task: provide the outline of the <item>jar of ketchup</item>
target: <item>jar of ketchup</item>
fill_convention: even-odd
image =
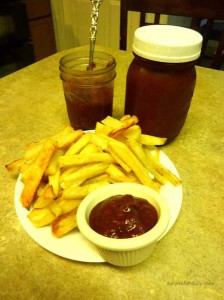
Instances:
[[[112,114],[114,87],[114,80],[116,76],[115,66],[116,68],[116,62],[113,56],[105,52],[94,51],[93,68],[89,70],[89,51],[75,51],[66,55],[61,58],[59,67],[60,71],[60,77],[62,81],[68,116],[72,127],[76,130],[77,129],[89,130],[95,128],[97,122]]]
[[[167,143],[171,142],[180,132],[185,122],[194,91],[196,80],[196,76],[195,63],[200,55],[202,42],[202,36],[196,31],[186,28],[169,25],[151,25],[138,28],[135,32],[133,44],[133,50],[134,58],[128,70],[126,84],[125,110],[125,114],[135,114],[139,119],[139,123],[143,133],[167,138]]]

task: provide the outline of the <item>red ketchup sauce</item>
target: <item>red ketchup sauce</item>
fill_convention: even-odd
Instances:
[[[120,195],[112,196],[101,202],[96,205],[91,212],[89,219],[89,223],[91,228],[98,233],[107,237],[121,239],[126,238],[130,238],[138,236],[143,234],[151,229],[155,226],[158,221],[158,215],[157,211],[154,206],[150,204],[147,200],[127,194],[128,195]]]
[[[196,80],[195,62],[182,63],[176,64],[155,62],[141,58],[136,55],[129,68],[127,76],[125,110],[125,114],[134,114],[140,119],[139,124],[141,127],[143,133],[167,138],[167,143],[171,142],[180,132],[184,125],[191,102],[195,86]]]
[[[109,115],[112,115],[113,98],[114,88],[114,80],[116,76],[116,70],[115,72],[116,63],[114,58],[110,55],[108,53],[95,51],[93,69],[89,70],[89,52],[85,51],[83,52],[73,52],[61,58],[59,67],[60,71],[60,77],[62,81],[67,110],[70,122],[70,123],[74,129],[81,129],[85,130],[94,129],[96,125],[96,122],[100,121]]]
[[[113,93],[112,81],[102,86],[91,88],[84,88],[76,85],[71,82],[63,82],[65,99],[66,100],[67,110],[71,125],[75,129],[84,129],[82,130],[94,129],[97,121],[102,120],[107,116],[112,115]]]

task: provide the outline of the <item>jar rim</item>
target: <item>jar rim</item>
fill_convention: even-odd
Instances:
[[[65,72],[71,74],[81,76],[79,77],[94,76],[99,75],[110,72],[112,70],[116,67],[116,63],[115,59],[111,54],[104,52],[98,51],[94,51],[93,63],[95,59],[98,63],[98,67],[100,68],[93,68],[92,70],[88,70],[89,60],[89,51],[75,51],[70,53],[69,53],[62,57],[59,62],[59,69],[61,72]]]

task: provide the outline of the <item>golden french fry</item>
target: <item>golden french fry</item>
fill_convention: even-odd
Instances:
[[[117,163],[128,173],[130,173],[132,170],[121,158],[116,152],[110,144],[109,145],[107,151],[108,149],[108,151]]]
[[[15,160],[12,162],[6,165],[5,166],[8,171],[9,172],[11,173],[15,173],[19,171],[19,167],[20,168],[26,163],[26,159],[25,158],[21,158],[16,160]]]
[[[61,169],[61,173],[60,176],[59,181],[61,184],[64,180],[64,179],[68,178],[69,175],[73,173],[74,173],[79,170],[80,166],[72,166],[72,167]]]
[[[74,208],[74,209],[68,212],[57,217],[51,224],[51,228],[53,236],[59,238],[63,236],[77,227],[76,216],[77,208]]]
[[[160,186],[160,185],[151,179],[148,174],[148,171],[130,149],[124,144],[117,141],[114,141],[109,144],[114,151],[124,162],[124,163],[128,165],[136,175],[140,182],[145,185],[150,187],[156,190],[159,190]]]
[[[160,137],[150,136],[152,135],[141,134],[140,139],[141,144],[146,145],[155,145],[159,146],[160,145],[164,145],[165,141],[166,143],[167,138]]]
[[[95,132],[96,134],[100,134],[102,135],[109,136],[111,132],[114,129],[109,126],[107,126],[99,122],[96,123]]]
[[[62,212],[62,214],[66,213],[76,208],[78,208],[78,207],[80,204],[82,200],[83,199],[76,199],[70,200],[68,199],[60,198],[55,200],[61,208]]]
[[[88,164],[83,166],[76,172],[69,174],[65,177],[64,175],[63,180],[62,184],[61,182],[61,187],[64,189],[72,185],[80,186],[78,185],[80,185],[88,179],[89,179],[98,175],[105,173],[106,170],[109,164],[101,162],[102,163],[98,163]]]
[[[68,155],[62,156],[57,160],[59,160],[59,164],[61,168],[66,167],[88,164],[102,162],[108,163],[113,163],[114,161],[113,157],[108,153],[88,153],[84,154]]]
[[[59,166],[53,175],[49,175],[48,178],[49,184],[52,186],[54,195],[56,197],[58,197],[59,193],[60,185],[60,171]]]
[[[82,185],[83,186],[88,185],[94,183],[104,182],[108,182],[108,184],[110,183],[108,174],[104,173],[99,175],[98,175],[86,180],[85,181]]]
[[[45,176],[51,175],[55,174],[59,167],[59,162],[58,162],[60,157],[64,155],[64,151],[61,149],[56,149],[50,160],[48,165],[44,173]]]
[[[53,198],[44,198],[43,196],[39,196],[35,201],[33,205],[34,210],[35,209],[38,209],[48,207],[48,206],[53,200]]]
[[[41,194],[37,198],[34,203],[33,206],[33,208],[42,208],[46,207],[51,203],[54,198],[54,194],[52,186],[48,184],[46,184],[42,190]]]
[[[102,149],[104,151],[106,151],[108,147],[109,142],[111,139],[104,135],[102,135],[98,133],[90,133],[91,137],[91,142]]]
[[[70,126],[66,126],[64,129],[54,136],[51,138],[57,143],[57,147],[60,148],[64,148],[69,146],[80,138],[84,133],[82,130],[75,130]]]
[[[34,160],[36,158],[40,151],[42,147],[46,140],[45,138],[44,140],[37,142],[31,143],[27,145],[26,144],[24,156],[25,159],[31,161],[29,160]]]
[[[34,200],[35,195],[41,180],[47,166],[55,150],[55,146],[53,142],[51,140],[47,140],[43,145],[41,150],[36,159],[32,165],[32,169],[29,173],[24,185],[20,200],[23,206],[27,209],[29,209],[31,205]]]
[[[136,116],[132,116],[126,115],[128,116],[124,117],[120,120],[118,120],[110,116],[107,117],[99,123],[99,121],[96,125],[96,126],[95,130],[97,134],[103,134],[110,137],[115,137],[115,136],[123,134],[129,128],[134,125],[138,123],[138,119]]]
[[[54,200],[50,202],[48,206],[48,207],[56,217],[60,216],[62,213],[62,209],[60,205]]]
[[[42,195],[43,195],[45,189],[47,184],[46,183],[46,182],[42,180],[39,185],[36,195],[38,197]]]
[[[48,207],[44,207],[46,208],[37,208],[32,210],[27,216],[31,222],[32,222],[35,227],[42,227],[51,224],[52,222],[56,217]]]
[[[67,199],[78,199],[86,197],[89,193],[105,185],[111,184],[106,181],[105,182],[101,181],[102,182],[98,182],[82,186],[72,186],[64,190],[62,194],[62,198]]]
[[[120,119],[120,120],[122,123],[123,124],[119,127],[112,130],[109,135],[110,137],[114,137],[120,134],[122,134],[127,131],[126,130],[132,126],[137,124],[138,123],[138,119],[137,117],[133,115],[134,116],[127,116]]]
[[[130,127],[123,133],[124,138],[125,137],[128,138],[132,138],[138,141],[140,140],[141,136],[141,127],[138,125],[134,125]]]
[[[147,148],[146,151],[149,163],[151,163],[152,168],[159,174],[172,184],[175,186],[177,186],[181,184],[181,180],[174,174],[168,169],[159,162],[155,158],[151,153],[152,152],[147,151]]]
[[[144,151],[142,147],[142,144],[133,139],[129,139],[128,142],[129,145],[134,154],[136,155],[141,162],[156,179],[162,184],[166,184],[168,181],[168,179],[163,176],[159,173],[157,171],[149,158]]]
[[[137,121],[139,121],[137,116],[133,115],[132,116],[130,115],[125,115],[119,120],[122,122],[126,124],[129,124],[129,127],[133,125],[135,125],[139,122]],[[132,125],[130,125],[131,123]]]
[[[102,153],[103,151],[100,147],[95,145],[96,144],[90,143],[88,143],[80,152],[80,154],[94,153],[98,153],[98,152]]]
[[[91,135],[88,133],[84,133],[76,142],[72,144],[70,148],[66,151],[65,155],[68,156],[66,155],[71,155],[79,153],[89,142],[91,138]]]
[[[23,172],[22,171],[21,181],[25,184],[27,180],[27,179],[30,175],[30,174],[32,171],[32,164],[28,166],[26,166],[26,168],[22,170]]]
[[[26,160],[24,164],[22,164],[19,168],[19,172],[24,174],[24,173],[28,174],[28,170],[29,170],[31,166],[34,161],[35,160],[30,161]]]
[[[124,124],[121,121],[110,116],[107,116],[106,118],[101,121],[101,123],[109,127],[111,127],[111,129],[121,128],[120,127]]]
[[[112,183],[119,182],[131,182],[133,183],[138,181],[132,177],[131,177],[127,175],[123,172],[122,171],[118,166],[114,164],[110,164],[106,171],[109,176],[110,179]]]

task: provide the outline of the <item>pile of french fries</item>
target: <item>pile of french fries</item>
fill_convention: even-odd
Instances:
[[[141,129],[136,116],[126,115],[119,120],[109,116],[96,124],[95,131],[85,132],[81,130],[75,130],[71,127],[67,126],[55,135],[36,143],[27,145],[23,157],[6,165],[7,170],[11,173],[21,173],[21,180],[24,186],[21,195],[20,200],[23,207],[29,210],[28,217],[35,227],[39,227],[50,225],[53,236],[58,237],[62,237],[77,227],[76,218],[77,209],[83,198],[93,191],[105,185],[121,182],[127,182],[143,184],[159,191],[161,186],[169,182],[175,186],[181,184],[181,180],[160,163],[160,149],[153,145],[163,145],[167,139],[146,135],[141,133]]]

